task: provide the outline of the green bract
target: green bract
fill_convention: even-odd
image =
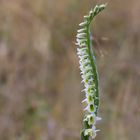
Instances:
[[[82,81],[84,83],[85,89],[83,90],[85,93],[85,99],[81,102],[86,102],[87,106],[84,110],[85,112],[85,116],[83,122],[83,129],[81,132],[81,139],[84,140],[88,140],[89,138],[90,137],[95,138],[96,136],[96,132],[99,130],[96,130],[96,122],[101,119],[97,116],[97,114],[99,106],[99,92],[98,79],[98,75],[97,70],[95,57],[94,53],[92,49],[92,45],[90,35],[90,25],[95,16],[100,12],[106,7],[106,4],[101,4],[103,5],[96,5],[94,9],[91,9],[91,10],[88,15],[84,16],[84,21],[78,25],[82,28],[77,31],[77,34],[76,45],[80,46],[77,49],[77,54],[80,60],[79,61],[81,73]]]

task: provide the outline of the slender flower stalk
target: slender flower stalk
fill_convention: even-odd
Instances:
[[[77,31],[76,42],[77,40],[76,45],[80,46],[77,49],[77,54],[80,60],[79,61],[81,73],[82,81],[83,84],[84,82],[84,87],[85,87],[83,91],[85,92],[85,98],[82,102],[82,103],[86,103],[87,105],[84,110],[85,112],[85,116],[83,120],[83,128],[81,132],[81,140],[89,140],[90,137],[94,139],[96,137],[97,133],[100,130],[96,130],[96,122],[102,119],[97,116],[99,105],[99,90],[98,81],[99,83],[97,69],[96,65],[96,61],[94,53],[92,49],[92,45],[90,35],[90,25],[95,16],[100,12],[106,7],[106,4],[101,4],[103,5],[96,5],[94,9],[91,9],[91,10],[88,15],[84,16],[84,21],[78,25],[82,28]]]

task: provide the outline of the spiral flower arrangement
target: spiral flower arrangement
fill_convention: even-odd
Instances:
[[[101,4],[103,5],[96,5],[94,9],[91,9],[91,10],[88,15],[84,16],[84,21],[78,25],[82,28],[77,31],[76,41],[77,43],[75,44],[79,46],[77,49],[77,54],[80,60],[79,61],[81,73],[82,81],[84,83],[84,87],[85,87],[83,91],[85,92],[85,99],[81,102],[83,103],[84,101],[87,105],[87,107],[83,110],[85,111],[85,115],[83,121],[83,128],[81,132],[81,140],[89,140],[90,137],[94,139],[96,136],[98,130],[96,128],[96,122],[102,119],[97,116],[99,105],[99,86],[98,84],[99,82],[95,56],[92,48],[92,44],[90,34],[90,25],[95,16],[103,10],[106,6],[106,4]]]

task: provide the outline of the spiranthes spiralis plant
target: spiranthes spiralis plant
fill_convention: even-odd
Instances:
[[[101,118],[97,116],[99,105],[99,81],[97,69],[95,55],[92,46],[91,36],[90,29],[90,25],[92,21],[98,13],[99,14],[106,6],[106,4],[102,4],[100,5],[96,5],[94,9],[91,9],[91,10],[88,15],[84,16],[84,21],[78,25],[82,28],[77,31],[76,41],[76,45],[80,46],[77,49],[77,54],[80,60],[79,61],[81,73],[82,81],[84,84],[85,99],[81,102],[83,103],[84,101],[87,105],[87,107],[83,110],[85,111],[85,115],[83,121],[83,127],[81,131],[81,140],[88,140],[91,138],[95,139],[97,131],[96,126],[96,122],[99,120],[101,120]]]

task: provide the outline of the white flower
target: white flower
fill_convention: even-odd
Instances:
[[[96,122],[96,118],[95,114],[89,114],[89,116],[88,114],[84,120],[85,121],[89,122],[88,123],[88,125],[94,125]]]
[[[88,104],[86,108],[85,107],[84,111],[88,111],[90,113],[95,113],[96,109],[94,104]]]
[[[81,23],[80,22],[79,26],[85,26],[89,23],[86,21],[85,21]]]
[[[101,118],[96,116],[95,114],[89,114],[85,117],[84,121],[87,121],[89,125],[91,125],[95,126],[96,122],[101,120]]]
[[[90,136],[94,139],[96,136],[98,131],[99,131],[101,130],[96,130],[95,126],[93,126],[93,127],[89,129],[85,129],[84,135],[86,136]]]
[[[85,136],[89,136],[93,138],[94,139],[95,138],[97,134],[96,133],[96,129],[95,131],[92,129],[86,129],[84,133]]]
[[[83,28],[76,31],[79,33],[81,33],[82,31],[82,33],[87,31],[87,28]]]

